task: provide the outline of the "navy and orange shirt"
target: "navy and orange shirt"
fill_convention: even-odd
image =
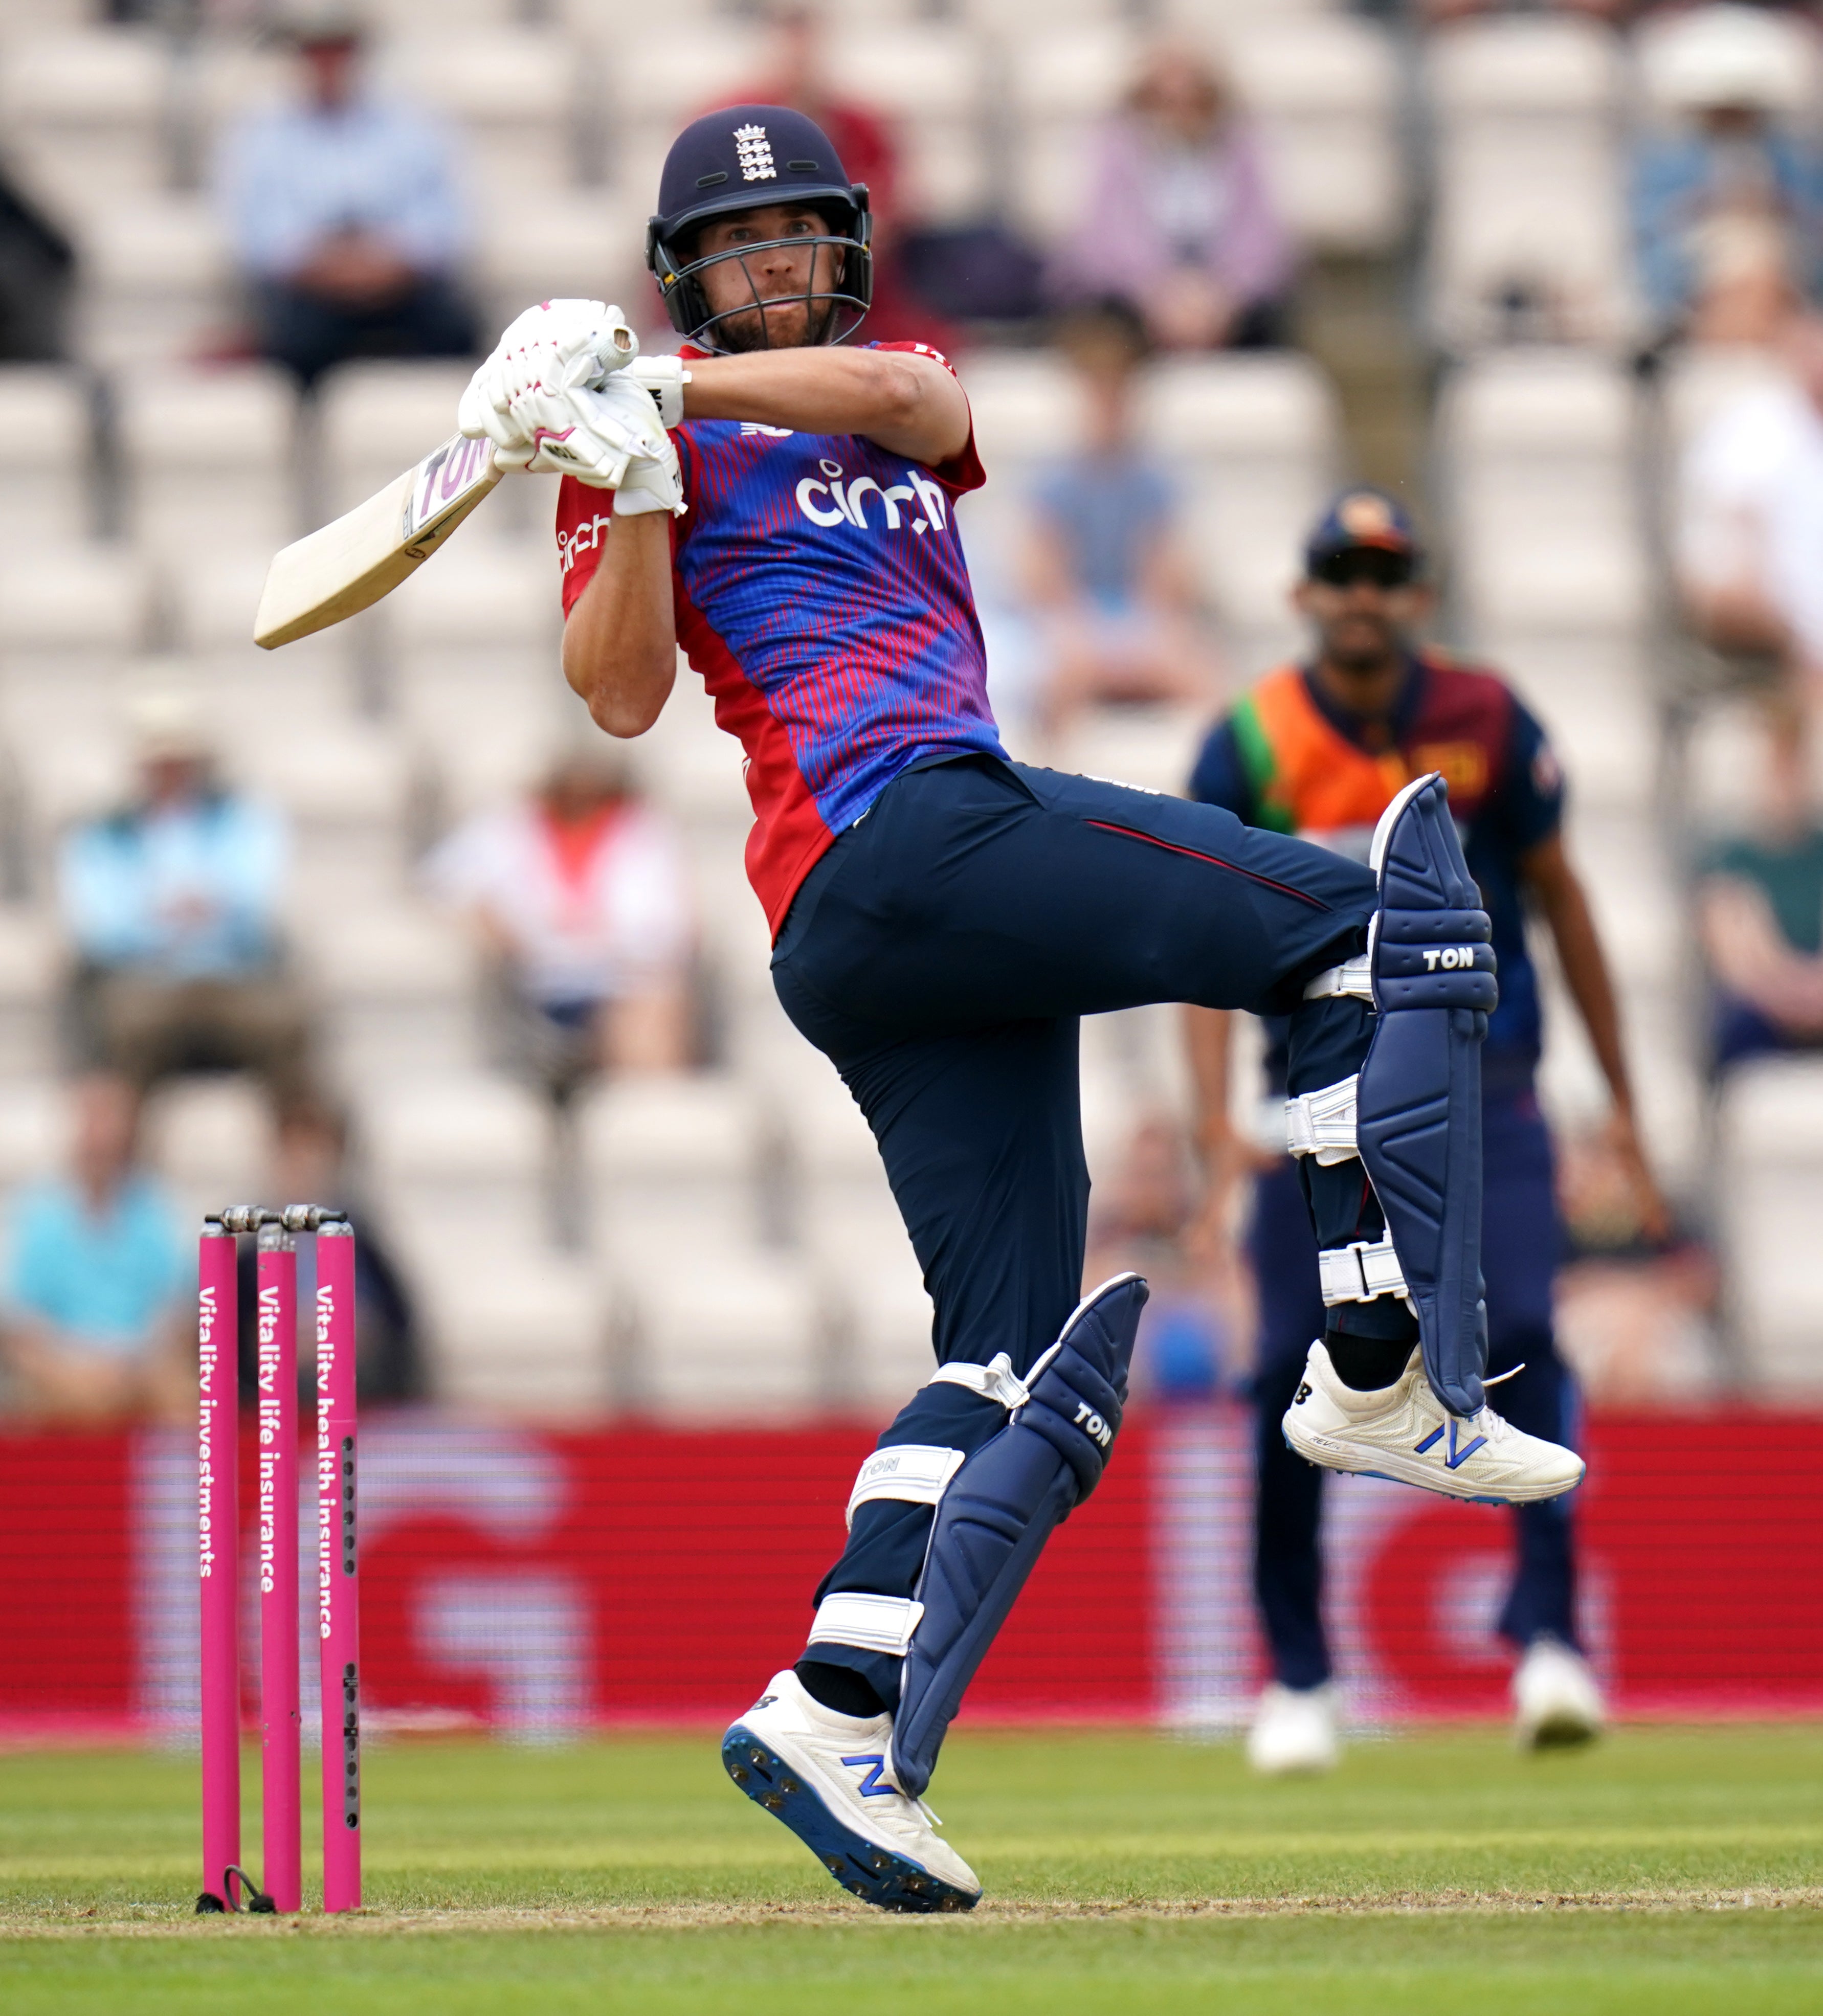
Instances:
[[[802,881],[838,833],[862,815],[895,776],[924,760],[967,752],[1003,754],[986,695],[985,650],[954,513],[955,500],[985,481],[972,438],[951,462],[929,468],[856,435],[813,435],[746,422],[690,419],[674,430],[688,513],[672,523],[677,639],[714,699],[718,723],[742,742],[755,823],[747,845],[747,870],[775,935]],[[559,492],[557,531],[566,617],[595,572],[613,495],[564,477]],[[921,343],[875,346],[938,355]]]
[[[1227,808],[1248,824],[1299,836],[1365,862],[1376,822],[1393,796],[1412,778],[1434,770],[1443,774],[1468,862],[1490,917],[1500,981],[1500,1004],[1491,1017],[1485,1053],[1490,1066],[1528,1071],[1539,1057],[1541,1035],[1538,983],[1526,941],[1521,867],[1524,855],[1559,828],[1565,792],[1561,774],[1543,729],[1501,679],[1428,650],[1414,654],[1391,721],[1392,746],[1382,753],[1368,748],[1358,721],[1327,699],[1309,671],[1292,665],[1267,675],[1210,733],[1196,763],[1189,788],[1191,797]]]

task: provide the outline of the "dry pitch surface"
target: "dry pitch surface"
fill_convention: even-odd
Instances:
[[[991,1900],[969,1919],[887,1920],[842,1897],[785,1832],[727,1786],[708,1736],[527,1751],[456,1743],[376,1747],[368,1767],[368,1911],[355,1920],[195,1920],[195,1769],[189,1759],[119,1753],[0,1755],[0,2007],[9,2015],[238,2011],[392,2012],[743,2011],[743,2016],[1118,2011],[1544,2013],[1726,2011],[1731,2016],[1823,2011],[1823,1730],[1623,1730],[1594,1753],[1521,1759],[1491,1730],[1360,1745],[1332,1780],[1265,1785],[1249,1778],[1234,1747],[1106,1734],[953,1737],[935,1791],[951,1836],[984,1877]]]

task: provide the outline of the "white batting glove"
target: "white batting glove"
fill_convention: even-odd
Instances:
[[[580,384],[554,392],[541,383],[529,388],[511,401],[508,416],[531,451],[524,466],[531,473],[570,473],[589,486],[618,491],[630,477],[647,470],[676,472],[676,456],[644,388],[617,375],[600,388]],[[658,502],[639,508],[659,509]]]
[[[684,515],[687,507],[683,499],[681,470],[675,445],[661,429],[659,437],[663,448],[658,458],[633,459],[614,495],[614,513],[618,517],[628,517],[662,510],[676,517]]]
[[[542,303],[515,319],[488,360],[474,373],[459,405],[458,427],[469,437],[488,437],[495,443],[495,464],[503,468],[526,466],[534,452],[533,443],[511,418],[513,402],[537,387],[557,394],[582,384],[600,381],[637,358],[638,338],[618,308],[600,301],[562,300]]]
[[[690,382],[690,373],[683,358],[673,355],[639,358],[625,367],[629,378],[645,386],[652,395],[662,425],[668,429],[678,426],[683,419],[684,387]]]

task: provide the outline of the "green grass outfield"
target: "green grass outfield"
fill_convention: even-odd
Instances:
[[[367,1912],[352,1920],[198,1919],[194,1761],[129,1752],[0,1755],[0,2008],[9,2016],[314,2012],[314,2016],[566,2011],[879,2016],[1177,2011],[1518,2016],[1713,2011],[1746,2016],[1823,2011],[1823,1729],[1623,1730],[1591,1753],[1519,1758],[1497,1730],[1422,1734],[1356,1747],[1331,1780],[1265,1784],[1248,1777],[1236,1748],[1128,1734],[957,1734],[934,1790],[950,1836],[983,1877],[989,1900],[969,1918],[888,1919],[845,1897],[776,1823],[736,1795],[721,1773],[712,1738],[630,1738],[548,1751],[404,1741],[373,1748],[367,1759]]]

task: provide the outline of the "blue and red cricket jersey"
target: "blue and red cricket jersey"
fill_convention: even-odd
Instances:
[[[838,833],[863,814],[888,783],[922,758],[965,751],[1003,754],[986,697],[984,645],[953,512],[955,499],[985,480],[972,440],[953,461],[931,469],[855,435],[816,435],[737,421],[690,420],[675,429],[688,513],[672,524],[674,592],[679,641],[714,698],[717,722],[742,743],[755,821],[746,850],[748,873],[776,934],[802,880]],[[563,479],[556,519],[566,616],[593,576],[611,513],[612,494]],[[937,355],[923,344],[877,345]]]

